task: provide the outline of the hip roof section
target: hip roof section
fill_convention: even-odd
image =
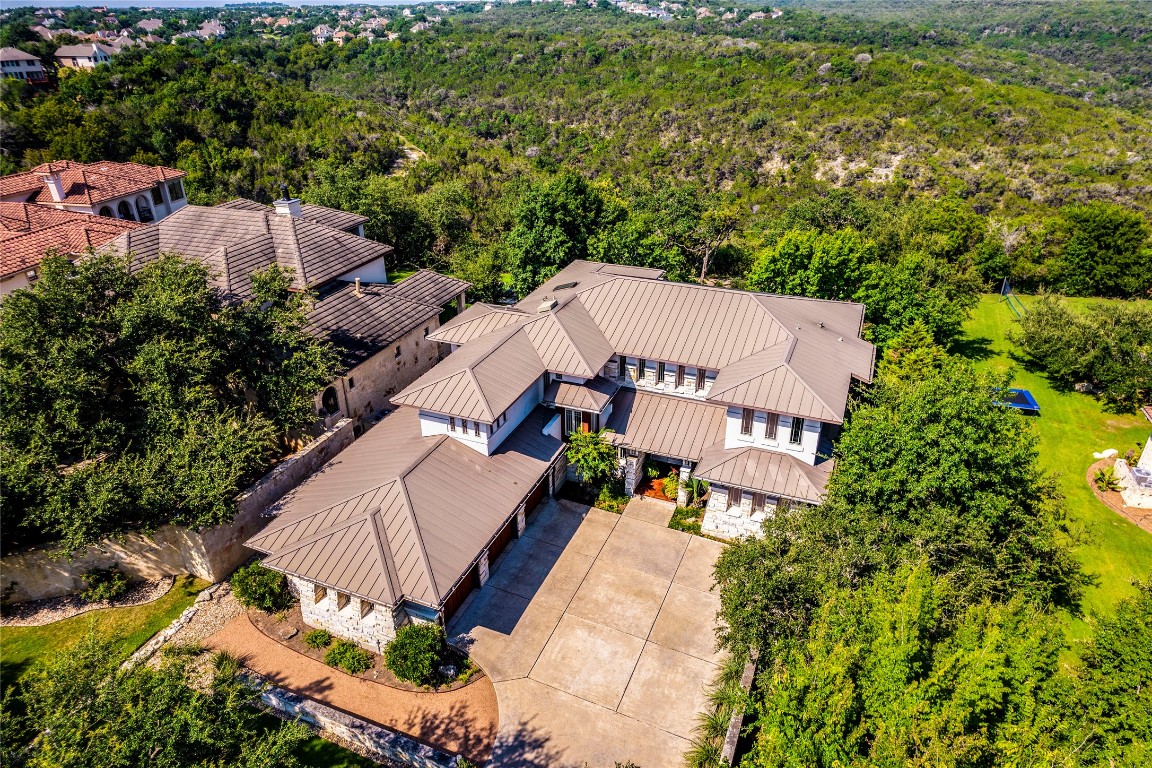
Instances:
[[[10,199],[15,196],[35,194],[35,197],[25,197],[22,201],[49,205],[56,204],[45,184],[44,176],[51,173],[60,174],[64,197],[59,204],[90,206],[118,198],[147,191],[158,184],[187,176],[186,172],[177,169],[133,163],[108,162],[80,163],[66,160],[43,164],[27,172],[0,177],[0,198]],[[90,56],[92,46],[83,46]]]
[[[834,466],[834,461],[830,460],[814,466],[808,464],[790,455],[751,447],[725,450],[722,442],[706,449],[693,474],[699,478],[725,486],[731,486],[779,497],[783,497],[816,504],[823,499],[828,478]]]

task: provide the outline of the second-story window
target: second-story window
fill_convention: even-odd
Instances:
[[[449,416],[448,421],[448,426],[450,431],[455,432],[456,430],[456,418],[452,416]]]
[[[742,435],[751,436],[752,432],[754,417],[754,410],[745,408],[742,411],[740,433]]]
[[[661,385],[665,382],[666,366],[665,362],[658,362],[656,370],[656,385]]]
[[[696,371],[695,389],[698,392],[705,390],[706,374],[706,370],[702,367],[698,367]]]
[[[791,424],[791,428],[789,438],[789,442],[794,445],[800,445],[802,442],[802,437],[804,425],[804,419],[796,417],[793,417]]]
[[[474,436],[479,437],[481,436],[480,426],[480,422],[475,421],[473,422],[474,428]]]
[[[184,193],[181,182],[178,179],[169,183],[168,186],[169,195],[172,200],[180,200],[184,198]]]
[[[647,366],[647,360],[640,358],[637,365],[637,383],[646,380]]]
[[[155,205],[161,205],[164,203],[162,191],[160,186],[156,186],[151,189],[151,199]]]
[[[765,438],[771,440],[776,440],[778,428],[779,418],[778,414],[769,412],[767,416],[765,432]]]
[[[685,383],[685,377],[686,373],[685,366],[681,365],[678,365],[676,370],[675,385],[677,389],[682,388]]]

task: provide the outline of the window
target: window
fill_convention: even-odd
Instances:
[[[740,506],[742,499],[742,490],[738,488],[730,488],[728,492],[728,506],[733,507]]]
[[[355,381],[354,377],[349,377],[348,380],[348,386],[349,390],[351,390],[355,388]]]
[[[740,433],[742,435],[751,436],[754,416],[754,411],[745,407],[742,411]]]
[[[706,375],[705,369],[701,367],[702,368],[697,368],[695,383],[695,388],[697,392],[703,391],[705,387]]]
[[[397,345],[395,349],[394,357],[398,359],[401,355],[401,346]]]
[[[626,356],[618,356],[618,367],[617,371],[618,377],[621,381],[626,380],[627,377]]]
[[[675,385],[678,389],[683,387],[685,383],[685,377],[686,371],[685,366],[679,365],[676,370]]]
[[[127,201],[122,200],[118,203],[117,208],[118,218],[125,220],[135,220],[131,211],[131,207]]]
[[[162,205],[164,202],[163,198],[163,194],[160,186],[156,186],[151,189],[151,197],[153,204],[158,205]]]
[[[480,428],[480,422],[475,421],[473,422],[474,428],[474,436],[478,437],[481,435]]]
[[[661,385],[664,383],[666,371],[666,364],[663,362],[658,362],[656,372],[656,384]]]
[[[753,512],[763,512],[765,505],[765,495],[761,493],[752,493],[752,500],[751,504]]]
[[[329,414],[335,414],[339,412],[339,402],[337,393],[334,387],[329,386],[324,391],[322,397],[322,408]]]
[[[360,617],[363,619],[372,613],[374,609],[374,604],[368,601],[360,600]]]
[[[327,594],[327,588],[318,584],[314,588],[314,603],[318,604],[326,598]]]
[[[564,434],[567,435],[581,430],[581,415],[579,411],[568,409],[564,409]]]
[[[646,379],[647,367],[647,361],[642,358],[638,359],[637,372],[637,382],[642,381]]]
[[[116,217],[115,216],[110,206],[102,206],[99,211],[99,215],[105,217],[112,218]]]
[[[802,437],[804,425],[804,419],[796,417],[792,418],[789,440],[790,443],[794,445],[800,445],[802,441]]]
[[[342,610],[349,604],[350,600],[350,596],[346,593],[336,592],[337,611]]]
[[[176,180],[168,183],[169,198],[174,201],[184,199],[184,193],[180,180]]]
[[[423,334],[424,338],[428,337],[430,332],[430,328],[426,326],[423,330]]]
[[[771,440],[776,440],[779,420],[779,415],[771,412],[767,414],[765,433],[765,438]]]
[[[449,430],[455,433],[456,429],[456,418],[452,416],[449,416],[448,419]]]

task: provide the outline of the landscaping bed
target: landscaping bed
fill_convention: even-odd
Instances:
[[[131,583],[124,593],[111,599],[89,601],[76,594],[19,603],[3,607],[0,611],[0,627],[25,627],[42,626],[67,619],[91,611],[112,608],[122,608],[143,605],[156,601],[169,592],[175,582],[175,577],[169,576],[158,579]]]
[[[331,646],[319,648],[309,647],[304,638],[315,629],[303,622],[300,609],[298,605],[276,614],[250,608],[247,613],[249,620],[261,632],[278,643],[298,653],[324,663]],[[387,668],[381,655],[367,652],[371,659],[371,667],[352,676],[389,686],[399,690],[416,692],[432,690],[438,692],[455,691],[483,678],[483,672],[464,655],[450,646],[448,650],[450,661],[458,670],[454,680],[435,687],[420,686],[399,679]],[[339,641],[333,636],[333,644]]]

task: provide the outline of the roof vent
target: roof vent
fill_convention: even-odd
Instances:
[[[562,284],[555,287],[554,290],[565,290],[573,288],[577,286],[578,282],[569,282]]]
[[[818,323],[818,327],[822,329],[825,328],[825,324],[823,321],[819,321]]]
[[[537,309],[538,313],[548,312],[554,309],[558,303],[554,298],[545,297],[541,302]]]

